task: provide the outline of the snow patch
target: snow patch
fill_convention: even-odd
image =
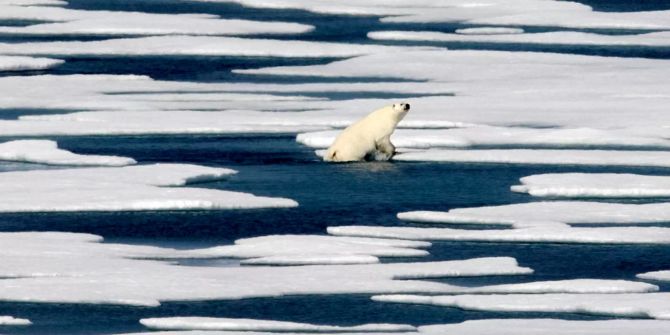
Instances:
[[[17,318],[10,316],[0,316],[0,326],[27,326],[32,324],[31,320],[21,318]]]

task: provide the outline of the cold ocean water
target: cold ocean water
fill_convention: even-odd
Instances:
[[[260,135],[240,135],[116,136],[52,137],[62,148],[83,154],[109,154],[133,157],[140,163],[174,162],[226,167],[238,170],[238,174],[222,181],[198,184],[193,186],[249,192],[258,195],[292,198],[300,204],[298,208],[221,211],[102,212],[70,213],[0,214],[0,231],[61,231],[100,234],[109,242],[144,244],[183,248],[202,247],[233,242],[240,238],[277,234],[324,234],[327,226],[350,225],[415,226],[395,218],[398,212],[426,209],[435,210],[526,202],[537,199],[508,190],[524,175],[553,172],[628,172],[670,176],[670,169],[560,167],[388,162],[327,165],[320,161],[312,149],[297,143],[294,134]],[[604,317],[565,313],[502,313],[465,311],[452,308],[372,302],[367,295],[343,295],[269,298],[202,302],[170,302],[158,307],[139,307],[69,304],[0,303],[0,314],[29,318],[34,324],[29,327],[0,327],[0,334],[100,334],[146,330],[137,322],[141,318],[163,316],[212,316],[250,318],[341,325],[368,323],[406,323],[415,325],[460,322],[467,319],[533,317],[548,317],[570,319],[600,319]],[[670,268],[670,246],[511,243],[434,242],[429,255],[418,260],[452,260],[490,256],[510,256],[536,272],[531,276],[499,276],[440,280],[467,286],[502,283],[579,278],[632,279],[638,273]],[[278,37],[320,41],[383,43],[366,39],[367,31],[389,29],[452,31],[465,25],[380,24],[375,17],[352,17],[315,14],[297,10],[251,9],[231,4],[185,2],[173,0],[69,0],[69,9],[136,11],[160,13],[212,13],[228,18],[289,21],[315,25],[318,29],[305,35]],[[328,63],[334,59],[296,59],[228,57],[72,57],[63,65],[47,71],[31,71],[23,75],[91,73],[148,75],[156,79],[213,82],[287,82],[348,81],[341,79],[248,76],[232,74],[231,69]],[[416,45],[441,45],[454,49],[519,50],[630,57],[670,58],[670,49],[655,48],[532,46],[455,43],[402,43]],[[626,11],[670,9],[667,1],[607,1],[593,0],[586,3],[604,11]],[[59,40],[59,37],[0,35],[0,41],[10,42]],[[224,260],[183,261],[181,266],[237,266],[236,261]],[[15,118],[21,115],[58,113],[62,110],[6,110],[1,118]],[[53,168],[37,164],[0,163],[0,171]],[[361,97],[357,92],[325,93],[313,95],[337,100]],[[407,97],[378,91],[367,96],[392,100]],[[60,40],[102,39],[94,36],[68,36]],[[0,22],[4,25],[24,25],[32,22]],[[664,291],[670,291],[670,284],[655,283]],[[618,34],[624,32],[611,30],[599,32]],[[540,32],[546,28],[528,28]],[[644,199],[649,203],[662,199]]]

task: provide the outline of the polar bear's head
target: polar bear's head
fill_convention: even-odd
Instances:
[[[392,109],[396,118],[398,122],[403,119],[410,109],[410,104],[402,102],[403,103],[397,103],[392,105]]]

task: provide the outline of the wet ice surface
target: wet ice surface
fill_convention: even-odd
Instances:
[[[493,7],[432,8],[434,1],[411,2],[412,7],[364,6],[354,1],[336,3],[291,1],[292,9],[245,8],[235,4],[213,2],[72,0],[68,3],[46,0],[13,0],[2,5],[42,3],[65,7],[45,10],[53,15],[71,15],[65,22],[43,23],[35,12],[3,19],[0,53],[39,54],[67,53],[64,64],[49,61],[48,69],[24,68],[15,73],[1,72],[0,128],[8,141],[35,135],[56,141],[62,149],[82,155],[120,156],[135,159],[141,167],[156,163],[196,164],[201,169],[233,169],[239,172],[222,180],[201,179],[187,187],[196,205],[183,212],[164,198],[143,202],[142,212],[128,211],[128,205],[67,213],[0,213],[0,234],[15,246],[5,253],[0,283],[7,286],[0,314],[33,321],[31,327],[0,326],[1,333],[116,333],[149,331],[139,320],[173,321],[191,329],[243,318],[246,329],[302,324],[315,331],[321,326],[349,327],[367,324],[405,324],[419,327],[418,333],[460,332],[491,333],[491,318],[521,333],[534,325],[566,332],[571,329],[664,331],[667,325],[648,320],[593,321],[631,315],[665,317],[669,242],[666,195],[640,186],[646,181],[635,178],[624,183],[649,192],[644,198],[600,199],[601,203],[559,203],[552,208],[512,207],[490,214],[485,207],[537,201],[533,196],[509,191],[522,177],[577,172],[597,176],[615,173],[667,177],[667,63],[667,51],[652,47],[501,45],[491,42],[385,42],[366,39],[369,31],[433,31],[450,34],[516,33],[513,38],[527,38],[533,34],[592,36],[608,41],[634,40],[633,33],[647,34],[668,27],[666,12],[616,13],[622,9],[667,10],[662,2],[639,8],[594,2],[608,13],[593,12],[583,5],[565,2],[544,2],[538,12],[528,11],[530,0],[516,3],[496,1]],[[334,165],[322,164],[311,148],[296,142],[296,132],[310,132],[298,140],[312,147],[325,147],[336,131],[378,106],[400,99],[412,101],[413,112],[395,138],[401,148],[421,160]],[[55,200],[67,203],[72,193],[101,185],[84,180],[91,175],[33,162],[0,162],[0,171],[23,171],[13,190],[23,192],[22,205],[39,204],[35,190],[45,190],[56,179],[74,186]],[[298,207],[214,211],[202,200],[228,191],[300,203]],[[459,301],[458,308],[417,304],[396,304],[370,300],[370,294],[450,294],[474,294],[473,299],[492,297],[491,301]],[[493,157],[525,150],[498,166],[482,161],[428,162],[426,148],[457,147],[467,155],[473,149],[490,149]],[[105,244],[86,234],[90,240],[41,243],[44,230],[103,235]],[[514,311],[502,311],[494,293],[513,293],[530,301]],[[139,11],[131,25],[118,25],[125,12],[100,20],[81,10]],[[154,37],[174,33],[201,35],[251,35],[244,48],[232,48],[223,42],[242,42],[236,37]],[[448,223],[406,214],[455,210]],[[449,53],[442,49],[395,52],[412,45],[476,50]],[[152,76],[50,77],[37,74],[123,74]],[[89,210],[105,201],[84,191],[76,202],[89,201]],[[110,200],[132,202],[137,184]],[[186,24],[170,25],[171,14],[193,14]],[[327,231],[341,235],[387,235],[395,240],[325,235]],[[238,1],[263,7],[282,5],[285,1]],[[621,181],[605,179],[584,195],[598,194],[604,185]],[[566,303],[546,305],[541,296],[552,294]],[[587,165],[557,165],[547,155]],[[173,196],[184,190],[180,187],[157,187]],[[50,261],[29,253],[47,248]],[[573,56],[568,54],[622,56],[630,59]],[[123,173],[104,182],[118,183],[133,173]],[[615,296],[636,300],[635,311]],[[517,320],[523,318],[559,318],[550,322]],[[217,21],[213,16],[262,22]],[[29,232],[19,241],[6,232]],[[153,43],[152,50],[138,51],[137,45]],[[463,261],[467,266],[454,269],[449,261]],[[150,185],[151,173],[137,177]],[[128,40],[114,41],[111,37],[128,34]],[[152,18],[158,24],[147,27],[144,18]],[[106,136],[60,137],[65,134]],[[188,55],[174,55],[189,46]],[[514,52],[528,50],[561,54]],[[585,187],[579,179],[572,187]]]

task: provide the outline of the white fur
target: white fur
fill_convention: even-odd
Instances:
[[[389,160],[395,153],[395,147],[390,141],[390,137],[394,131],[397,125],[405,116],[409,110],[409,104],[399,103],[384,107],[375,111],[343,130],[330,147],[324,157],[324,161],[340,162],[363,161],[367,155],[374,154],[376,160]]]

